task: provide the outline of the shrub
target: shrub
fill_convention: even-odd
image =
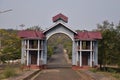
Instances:
[[[97,71],[97,69],[95,69],[91,68],[90,71],[96,73]]]
[[[113,76],[118,79],[120,79],[120,74],[118,73],[114,73]]]
[[[112,73],[116,73],[116,70],[112,69],[113,68],[108,68],[108,70],[107,71]]]
[[[7,78],[17,75],[16,74],[15,69],[11,67],[9,67],[7,66],[4,71],[3,73],[6,79]]]

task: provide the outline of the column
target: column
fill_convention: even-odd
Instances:
[[[24,40],[22,40],[21,45],[22,43],[21,48],[21,64],[24,64]]]
[[[72,65],[75,65],[76,64],[75,55],[76,57],[75,52],[75,41],[73,39],[72,50]]]
[[[95,59],[94,55],[94,51],[93,50],[92,61],[93,62],[92,66],[94,66],[95,62],[95,60],[93,59]]]
[[[40,43],[41,47],[41,66],[43,63],[43,40],[41,40],[41,45]]]
[[[76,44],[77,47],[76,52],[76,64],[78,67],[78,48],[79,44],[78,46],[78,41],[76,41],[77,46]]]
[[[37,56],[37,66],[41,65],[40,64],[39,61],[40,63],[40,58],[39,60],[40,56],[40,49],[39,51],[40,47],[40,40],[38,40],[38,49],[37,53],[38,51]]]
[[[27,49],[29,49],[29,40],[27,40]]]
[[[82,52],[80,50],[80,67],[82,67]]]
[[[80,67],[82,67],[82,41],[80,41]]]
[[[82,41],[80,41],[80,52],[82,49]]]
[[[95,54],[96,59],[95,62],[97,63],[94,65],[98,65],[98,41],[96,41],[95,44],[95,52],[96,56]]]
[[[90,51],[90,67],[92,67],[92,51]]]
[[[43,40],[41,40],[41,48],[43,51]]]
[[[45,47],[44,45],[45,49],[45,64],[47,64],[47,40],[45,40]]]
[[[41,59],[43,62],[43,41],[41,39]]]
[[[90,41],[90,51],[92,51],[93,47],[92,49],[93,45],[92,47],[92,41]]]
[[[29,51],[27,49],[27,66],[29,66]]]
[[[40,40],[38,40],[38,52],[40,48]]]
[[[39,54],[40,51],[38,51],[37,56],[37,66],[41,65],[40,64],[39,61],[40,63],[40,58],[39,60],[40,56],[40,52]]]

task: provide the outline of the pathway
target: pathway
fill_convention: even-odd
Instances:
[[[34,80],[80,80],[80,78],[79,74],[75,73],[77,72],[71,69],[71,64],[68,64],[66,59],[64,53],[57,53],[53,55],[52,56],[51,58],[48,62],[48,69],[41,71],[39,74]]]

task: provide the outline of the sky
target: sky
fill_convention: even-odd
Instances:
[[[55,24],[52,21],[52,17],[60,13],[61,13],[68,17],[68,21],[67,25],[72,29],[77,30],[92,30],[97,28],[97,24],[103,24],[101,23],[105,20],[107,20],[110,22],[114,22],[116,25],[120,20],[120,0],[0,0],[0,12],[11,9],[13,10],[5,13],[0,13],[0,29],[3,28],[7,29],[10,28],[16,29],[20,29],[22,28],[18,25],[24,24],[25,25],[24,29],[27,28],[34,26],[39,26],[43,29],[45,30],[45,29],[50,27]]]

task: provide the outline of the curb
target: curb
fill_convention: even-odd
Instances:
[[[38,70],[33,73],[31,73],[31,74],[24,78],[22,79],[25,80],[29,80],[35,75],[41,71],[42,70]]]

